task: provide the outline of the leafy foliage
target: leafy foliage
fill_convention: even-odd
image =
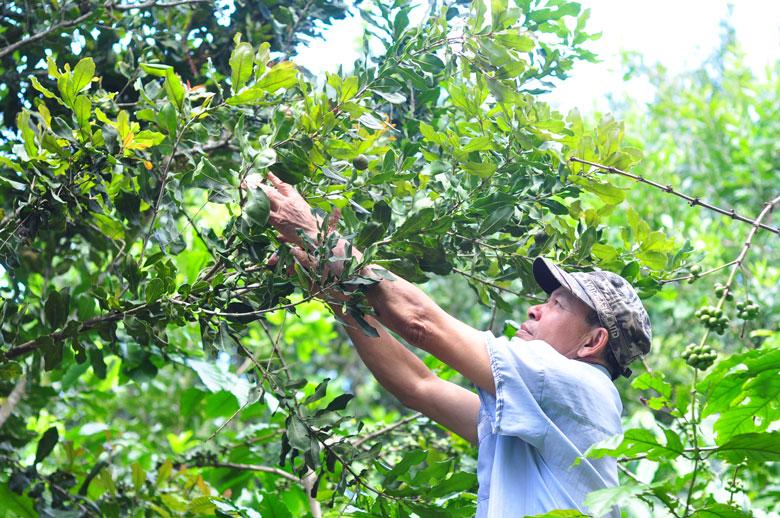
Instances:
[[[587,11],[566,0],[436,6],[416,25],[408,4],[362,6],[361,14],[382,52],[364,56],[351,72],[309,79],[288,58],[295,41],[314,32],[313,20],[341,17],[344,6],[323,1],[268,7],[260,2],[238,2],[226,32],[208,2],[150,2],[134,6],[106,3],[63,4],[61,21],[52,23],[48,6],[38,6],[33,26],[15,21],[1,58],[8,69],[3,109],[6,122],[16,124],[0,148],[0,260],[2,264],[2,388],[10,414],[0,430],[0,495],[20,514],[64,512],[117,516],[124,513],[262,515],[326,515],[471,516],[476,507],[474,450],[418,416],[400,417],[397,403],[372,393],[333,318],[308,293],[311,280],[267,226],[269,203],[262,191],[239,188],[248,174],[270,171],[296,186],[332,227],[365,252],[366,258],[416,283],[452,276],[468,283],[476,300],[495,314],[515,312],[518,299],[536,296],[529,265],[537,254],[552,255],[568,269],[606,268],[623,274],[647,297],[659,291],[662,281],[689,269],[692,248],[654,228],[652,218],[630,208],[619,225],[613,221],[627,194],[620,184],[566,160],[572,155],[628,169],[641,157],[636,147],[625,145],[623,125],[609,116],[590,126],[576,111],[565,118],[536,97],[566,75],[575,60],[594,58],[585,48]],[[657,478],[591,496],[594,510],[630,500],[655,498],[677,513],[688,482],[695,497],[682,514],[718,514],[727,503],[705,496],[706,476],[671,478],[674,458],[689,456],[697,463],[706,457],[734,462],[743,454],[756,478],[771,474],[757,462],[776,460],[776,399],[771,391],[775,341],[765,340],[765,355],[753,350],[718,362],[691,397],[656,372],[637,377],[634,388],[659,392],[647,404],[658,413],[658,423],[593,450],[593,455],[642,455],[663,465]],[[702,416],[717,416],[713,446],[690,440],[679,423],[702,396],[692,432]],[[74,26],[91,37],[77,49],[56,44]],[[367,280],[356,277],[334,288],[349,292]],[[1,14],[16,21],[22,8],[11,2]],[[329,246],[320,246],[321,269],[327,267]],[[348,309],[357,316],[367,309],[357,300]],[[762,411],[760,423],[744,417]],[[25,393],[10,405],[17,386]]]

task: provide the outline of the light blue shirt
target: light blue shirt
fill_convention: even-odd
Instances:
[[[544,341],[498,338],[487,332],[486,344],[496,388],[496,396],[478,389],[481,402],[478,427],[478,518],[504,518],[540,514],[556,509],[574,509],[587,513],[583,501],[590,491],[618,485],[617,467],[615,458],[582,459],[577,467],[572,465],[592,444],[622,432],[621,420],[622,404],[617,390],[604,367],[566,358]],[[615,507],[609,516],[620,517],[619,511]]]

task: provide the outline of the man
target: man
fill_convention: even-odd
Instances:
[[[540,514],[555,509],[584,509],[583,500],[589,492],[618,484],[615,459],[580,459],[589,446],[621,432],[621,400],[612,380],[630,373],[626,365],[650,350],[651,333],[648,316],[632,287],[620,276],[607,272],[567,273],[541,257],[532,265],[535,278],[550,299],[529,309],[528,318],[512,340],[476,330],[446,313],[419,289],[396,275],[392,281],[373,274],[370,266],[363,273],[380,281],[365,293],[378,317],[366,319],[380,332],[378,338],[365,335],[352,317],[342,314],[338,301],[330,305],[343,321],[359,355],[378,381],[406,406],[419,411],[478,446],[478,517],[504,517]],[[262,187],[270,199],[270,221],[285,241],[298,245],[292,251],[304,266],[312,262],[299,235],[300,230],[316,241],[320,225],[305,200],[293,188],[269,173],[270,186],[249,178],[249,185]],[[477,387],[478,394],[440,378],[389,333],[388,329],[457,370]],[[345,243],[341,240],[332,253],[343,258]]]

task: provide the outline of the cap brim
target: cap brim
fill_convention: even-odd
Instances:
[[[537,283],[548,295],[560,287],[563,287],[569,291],[576,297],[592,309],[597,311],[596,305],[580,282],[572,275],[564,271],[547,259],[542,257],[537,257],[533,262],[532,272]]]

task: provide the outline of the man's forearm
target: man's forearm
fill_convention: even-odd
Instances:
[[[422,361],[399,342],[378,322],[369,316],[364,317],[377,330],[379,337],[373,337],[365,334],[353,317],[340,313],[340,307],[333,305],[332,310],[345,322],[347,331],[361,359],[381,385],[406,406],[417,409],[416,390],[418,383],[435,375]]]
[[[410,344],[425,350],[462,374],[476,385],[492,392],[496,391],[482,333],[448,314],[419,288],[398,276],[394,276],[393,280],[382,280],[367,291],[367,299],[376,312],[379,321]],[[376,278],[370,271],[381,267],[368,266],[363,273]]]

